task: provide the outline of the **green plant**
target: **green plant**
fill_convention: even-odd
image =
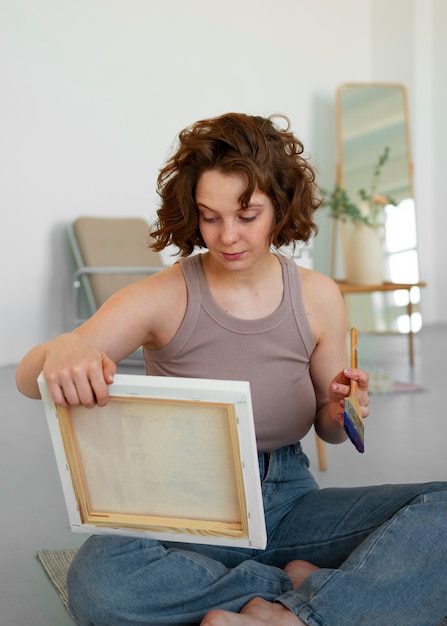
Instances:
[[[375,228],[383,224],[384,210],[384,206],[388,204],[397,204],[391,197],[377,194],[377,189],[379,184],[383,166],[385,165],[389,157],[390,149],[387,145],[379,158],[374,168],[370,187],[368,191],[363,188],[359,189],[356,193],[359,199],[357,203],[352,200],[346,190],[336,184],[331,192],[321,189],[322,195],[322,206],[327,206],[329,209],[329,216],[334,219],[365,224],[370,227]]]

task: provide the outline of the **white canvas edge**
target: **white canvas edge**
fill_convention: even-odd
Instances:
[[[71,530],[76,533],[110,535],[124,535],[133,537],[152,538],[166,541],[265,549],[267,538],[260,480],[253,414],[249,382],[243,381],[232,381],[207,379],[177,378],[118,374],[108,389],[111,396],[133,397],[230,403],[234,404],[237,417],[237,427],[248,520],[248,538],[236,538],[195,535],[168,531],[164,532],[102,527],[82,523],[65,453],[55,405],[42,374],[38,381],[67,509]]]

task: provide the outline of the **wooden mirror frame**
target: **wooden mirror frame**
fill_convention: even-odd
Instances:
[[[337,165],[336,179],[339,186],[344,188],[355,202],[360,200],[356,192],[361,188],[368,190],[376,163],[386,146],[390,147],[390,156],[381,174],[379,188],[375,193],[391,196],[399,205],[393,212],[394,231],[399,212],[408,210],[406,224],[414,224],[414,228],[407,242],[399,247],[385,245],[383,252],[384,264],[383,291],[378,284],[374,293],[355,293],[347,298],[348,310],[352,324],[363,330],[378,332],[411,332],[420,325],[408,318],[408,296],[411,300],[412,316],[419,316],[420,288],[424,283],[420,282],[417,252],[416,211],[414,205],[413,170],[407,90],[404,85],[397,83],[370,82],[366,83],[352,82],[339,85],[336,94]],[[343,282],[346,278],[348,240],[353,225],[334,220],[331,262],[331,275]],[[415,287],[411,290],[391,290],[389,284],[409,284]],[[408,261],[397,266],[398,255],[406,253]],[[401,317],[408,319],[406,330],[398,325]],[[347,157],[351,150],[354,158]],[[387,210],[387,220],[391,217]]]
[[[387,144],[393,141],[393,134],[399,138],[396,144],[398,155],[391,149],[389,164],[382,174],[381,191],[399,201],[405,198],[414,196],[413,185],[413,168],[410,139],[408,101],[407,92],[404,84],[373,82],[366,83],[355,82],[341,84],[337,89],[336,94],[337,150],[338,155],[337,174],[337,183],[348,190],[348,194],[354,194],[359,188],[367,186],[371,178],[374,165]],[[357,170],[362,165],[366,168],[355,183],[347,181],[345,176],[347,144],[363,142],[365,137],[369,137],[368,141],[374,143],[374,149],[369,153],[366,163],[363,159],[362,151],[359,147],[355,148],[355,165]],[[351,96],[353,102],[357,101],[354,122],[343,122],[343,114],[347,114],[343,109],[343,101],[347,94],[359,94],[363,91],[362,98]],[[343,131],[344,125],[349,127],[346,135]],[[400,174],[397,179],[393,168]],[[353,128],[358,122],[362,127]],[[393,165],[397,159],[401,164]],[[397,189],[394,184],[396,179],[398,183]]]

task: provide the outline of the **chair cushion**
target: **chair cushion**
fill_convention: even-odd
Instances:
[[[161,255],[149,248],[150,236],[149,224],[143,218],[122,218],[80,217],[73,223],[73,229],[77,239],[80,253],[85,266],[114,267],[163,267]],[[98,307],[114,293],[120,289],[142,278],[142,274],[101,274],[89,277],[92,291]]]

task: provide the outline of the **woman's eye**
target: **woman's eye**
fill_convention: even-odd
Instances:
[[[253,222],[256,218],[256,216],[240,216],[241,221],[246,222]]]

